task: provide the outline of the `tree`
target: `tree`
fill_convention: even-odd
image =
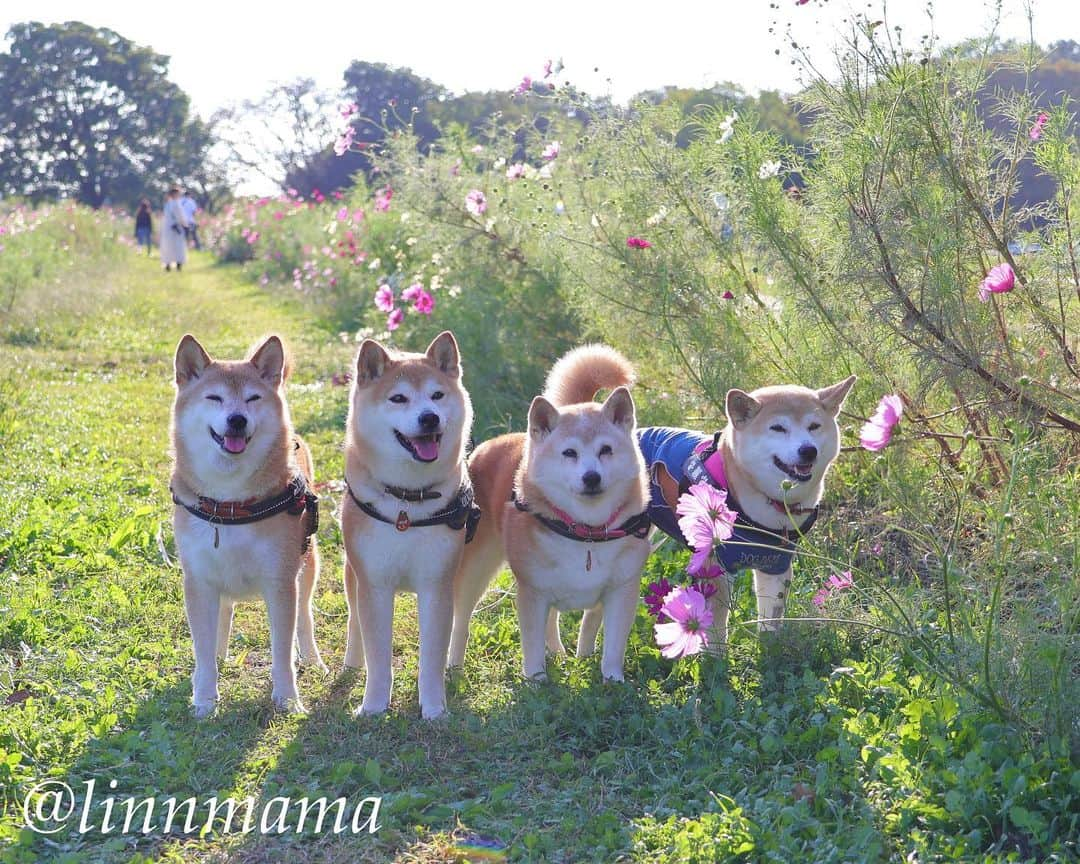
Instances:
[[[31,22],[16,25],[9,30],[10,53],[0,55],[0,194],[33,198],[72,197],[95,208],[105,203],[130,204],[173,183],[189,180],[178,168],[191,172],[201,161],[207,141],[204,131],[190,119],[187,96],[167,78],[168,58],[129,41],[113,31],[76,22],[54,25]]]
[[[230,171],[238,181],[268,181],[277,187],[295,186],[306,194],[310,187],[304,178],[332,144],[337,132],[334,122],[339,96],[319,90],[313,78],[298,78],[291,81],[273,84],[258,100],[247,100],[216,112],[212,120],[213,131]],[[329,190],[336,187],[324,184],[323,189]]]

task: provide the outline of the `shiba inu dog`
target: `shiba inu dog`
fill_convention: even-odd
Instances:
[[[317,497],[310,491],[314,473],[309,450],[293,432],[283,387],[290,368],[282,340],[271,334],[243,361],[214,361],[192,335],[185,335],[178,345],[174,360],[176,388],[171,427],[174,467],[171,480],[175,536],[184,575],[185,604],[194,647],[193,699],[195,715],[203,718],[213,711],[219,696],[216,657],[226,658],[235,601],[261,594],[268,608],[272,659],[272,700],[280,710],[303,711],[296,683],[294,643],[298,638],[300,661],[326,670],[315,642],[311,602],[318,575],[319,560],[314,535],[317,524]]]
[[[852,376],[820,391],[794,385],[765,387],[748,393],[734,388],[726,394],[727,427],[714,436],[683,429],[656,427],[638,429],[638,440],[651,476],[649,515],[653,524],[685,545],[686,541],[679,529],[675,510],[680,494],[701,481],[728,491],[727,507],[738,512],[733,536],[716,550],[716,560],[730,576],[743,567],[753,569],[758,616],[763,630],[777,630],[785,613],[796,542],[814,524],[826,474],[839,452],[839,429],[836,417],[856,378]],[[714,641],[726,642],[730,600],[728,579],[716,579],[717,592],[711,599]]]
[[[534,398],[528,413],[528,432],[501,436],[477,447],[468,464],[484,519],[455,579],[454,627],[450,660],[455,667],[463,664],[470,616],[479,598],[504,559],[515,575],[524,675],[532,680],[545,678],[545,644],[551,652],[563,652],[556,610],[585,609],[576,648],[579,658],[593,654],[601,622],[604,629],[601,671],[605,679],[622,680],[626,643],[638,603],[641,571],[648,554],[646,506],[649,494],[644,462],[635,442],[635,406],[627,387],[635,378],[630,362],[612,349],[597,344],[573,350],[557,362],[549,374],[544,395]],[[603,405],[592,401],[599,389],[612,389]]]
[[[364,340],[357,355],[346,433],[346,495],[342,511],[342,528],[347,557],[345,579],[349,616],[345,666],[357,668],[366,665],[367,677],[360,713],[381,713],[388,708],[392,688],[392,632],[395,592],[407,590],[417,593],[419,624],[419,700],[423,718],[436,718],[446,711],[444,672],[452,622],[452,584],[465,544],[478,516],[465,464],[465,449],[472,423],[472,406],[463,385],[458,345],[450,331],[436,336],[424,354],[390,352],[374,340]]]

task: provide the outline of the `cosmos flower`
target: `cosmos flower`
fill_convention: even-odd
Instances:
[[[1049,115],[1045,113],[1040,113],[1038,117],[1029,132],[1029,137],[1032,141],[1036,141],[1041,138],[1044,127],[1049,120]]]
[[[683,657],[698,653],[708,644],[707,629],[712,624],[713,616],[701,592],[693,588],[676,588],[665,597],[660,614],[672,619],[668,622],[654,624],[654,634],[663,656],[670,659]]]
[[[546,146],[542,152],[542,158],[546,161],[551,161],[557,158],[559,155],[561,147],[559,141],[552,141]]]
[[[726,506],[727,492],[706,483],[696,483],[679,498],[676,508],[679,528],[694,551],[686,571],[692,575],[701,572],[706,565],[716,545],[732,536],[736,513]]]
[[[982,302],[987,302],[991,294],[998,293],[1006,293],[1012,291],[1015,285],[1015,274],[1010,264],[1006,262],[998,265],[991,269],[980,285],[979,292],[979,297]]]
[[[388,315],[386,325],[388,331],[396,330],[400,325],[404,317],[404,313],[402,309],[398,308],[394,308]]]
[[[864,425],[860,433],[860,443],[866,449],[874,452],[882,450],[890,441],[893,429],[899,421],[903,412],[903,404],[899,396],[894,394],[882,397],[873,416]]]
[[[645,249],[650,248],[652,244],[648,241],[642,238],[635,236],[629,236],[626,241],[627,248],[640,249]]]
[[[473,188],[466,196],[465,205],[467,211],[475,217],[478,217],[486,211],[487,207],[486,199],[482,191]]]
[[[762,180],[778,176],[781,168],[781,163],[778,159],[777,161],[766,161],[759,167],[758,176]]]
[[[376,307],[381,311],[389,313],[394,309],[394,293],[388,284],[384,284],[380,285],[375,294],[374,301]]]

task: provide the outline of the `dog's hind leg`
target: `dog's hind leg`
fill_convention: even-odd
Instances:
[[[221,597],[218,615],[216,646],[217,657],[225,661],[228,657],[228,647],[234,615],[234,604],[229,598]]]
[[[469,633],[469,626],[474,609],[498,570],[504,556],[501,541],[490,520],[481,520],[476,536],[466,545],[462,560],[453,580],[453,625],[447,662],[448,667],[463,667]]]
[[[348,608],[347,639],[344,660],[344,666],[351,669],[364,669],[364,659],[363,646],[357,595],[357,575],[346,559],[343,578]]]
[[[792,571],[790,565],[785,572],[778,574],[770,574],[754,570],[754,584],[759,622],[759,632],[780,630],[786,609],[786,600],[792,578]]]
[[[591,656],[595,653],[597,636],[603,619],[604,610],[601,603],[596,606],[584,611],[580,626],[577,643],[576,656],[580,658]]]
[[[552,655],[559,656],[565,656],[566,652],[561,639],[559,623],[559,610],[552,606],[549,610],[545,628],[545,643],[547,652]]]
[[[329,670],[320,655],[314,636],[313,597],[318,578],[320,559],[314,536],[310,547],[303,559],[299,577],[299,593],[297,611],[297,638],[299,659],[302,665],[316,667],[325,673]]]
[[[296,686],[295,648],[298,593],[295,574],[290,578],[284,574],[266,587],[265,592],[270,627],[272,698],[276,708],[291,713],[302,713],[304,709]]]

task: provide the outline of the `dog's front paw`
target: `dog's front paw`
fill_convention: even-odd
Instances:
[[[432,704],[421,705],[421,715],[424,720],[433,720],[448,716],[448,714],[445,702]]]
[[[388,709],[388,703],[377,703],[364,700],[362,703],[353,713],[355,717],[370,716],[374,716],[384,714]]]
[[[213,715],[217,706],[217,701],[199,701],[192,704],[192,714],[195,720],[200,720],[207,719]]]
[[[602,672],[602,676],[605,683],[624,683],[624,675],[622,670],[607,672]]]
[[[302,714],[307,712],[299,695],[295,693],[289,694],[285,694],[274,692],[272,695],[272,701],[275,709],[281,712],[289,714]]]
[[[530,674],[528,671],[524,672],[524,677],[528,682],[540,684],[548,682],[548,675],[546,671],[541,671]]]

